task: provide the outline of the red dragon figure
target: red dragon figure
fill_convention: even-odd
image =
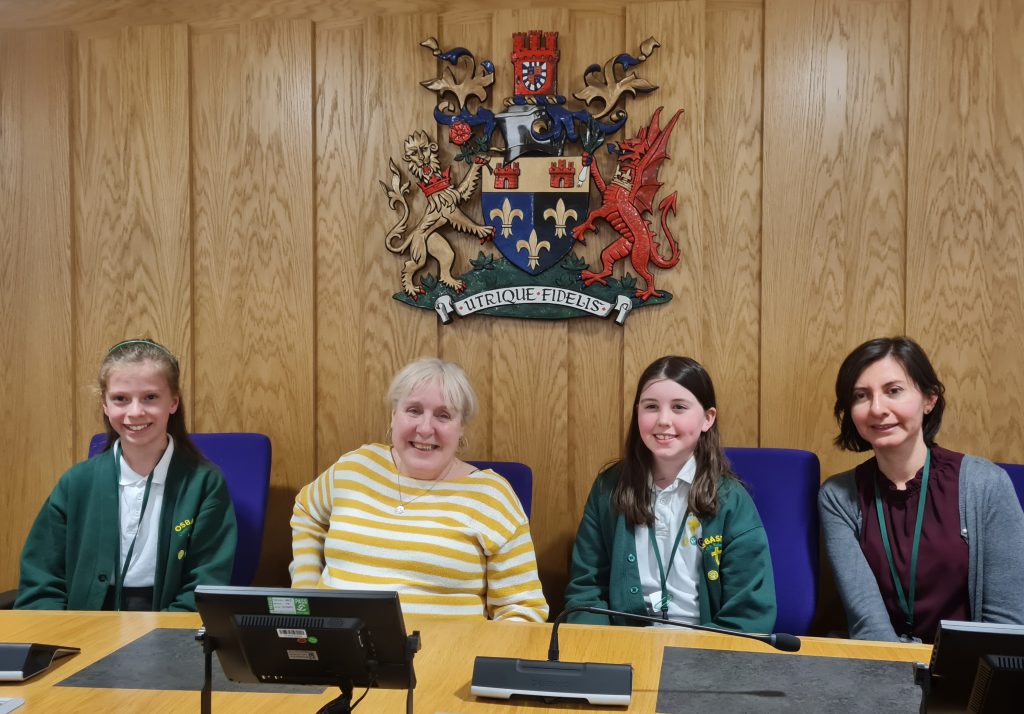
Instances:
[[[597,281],[605,285],[615,263],[629,255],[636,273],[646,281],[646,289],[636,291],[636,296],[642,300],[663,296],[655,290],[654,279],[648,267],[650,263],[661,269],[673,268],[679,261],[679,248],[666,223],[666,211],[676,212],[676,191],[659,203],[662,230],[671,247],[671,258],[665,259],[659,254],[654,232],[643,214],[652,212],[653,201],[661,184],[657,179],[660,166],[668,156],[666,148],[669,137],[682,111],[678,110],[664,128],[659,129],[659,118],[663,107],[659,107],[654,113],[649,126],[641,128],[635,138],[622,141],[618,146],[619,155],[614,177],[609,185],[604,182],[596,162],[590,163],[593,180],[603,198],[601,207],[590,213],[587,219],[573,230],[574,239],[583,241],[587,232],[595,230],[594,221],[603,218],[621,236],[600,253],[603,268],[600,272],[582,271],[581,278],[587,287]]]

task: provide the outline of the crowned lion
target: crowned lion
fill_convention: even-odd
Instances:
[[[433,257],[439,265],[439,280],[444,286],[461,293],[465,288],[465,281],[457,280],[451,273],[456,255],[449,242],[439,231],[446,226],[486,241],[493,238],[494,227],[478,224],[463,213],[458,207],[475,193],[485,159],[476,159],[457,187],[451,186],[450,167],[441,170],[437,143],[432,141],[424,131],[418,130],[405,139],[403,157],[409,172],[416,180],[427,201],[427,205],[421,219],[407,232],[411,210],[405,197],[409,190],[408,182],[402,184],[400,173],[394,162],[390,162],[393,183],[390,187],[381,181],[391,208],[403,212],[397,223],[384,238],[387,249],[396,254],[410,252],[401,272],[402,290],[415,300],[425,290],[414,282],[415,274],[425,266],[428,258]]]

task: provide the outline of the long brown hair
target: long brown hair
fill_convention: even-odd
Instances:
[[[691,391],[705,411],[717,407],[713,384],[706,370],[696,361],[688,357],[664,356],[649,365],[639,378],[634,399],[630,425],[625,442],[623,456],[618,462],[619,478],[612,495],[612,506],[624,515],[630,525],[651,525],[655,519],[650,496],[649,478],[653,465],[653,456],[643,441],[638,427],[638,408],[641,395],[646,386],[653,380],[670,380]],[[717,419],[709,429],[701,434],[695,447],[696,473],[689,492],[688,509],[700,518],[713,516],[717,511],[718,478],[736,478],[722,449]]]
[[[175,452],[187,455],[197,462],[207,461],[193,442],[186,427],[185,410],[180,387],[180,370],[177,358],[165,347],[147,338],[123,340],[110,348],[100,367],[98,381],[101,400],[105,400],[108,383],[111,372],[120,366],[145,362],[153,363],[166,379],[171,394],[179,400],[178,409],[168,417],[167,432],[173,437]],[[119,437],[105,413],[103,417],[107,439],[104,450],[110,449]]]

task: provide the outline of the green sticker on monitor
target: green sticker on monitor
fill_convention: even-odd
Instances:
[[[267,597],[269,614],[288,615],[310,615],[309,603],[307,598],[299,597]]]

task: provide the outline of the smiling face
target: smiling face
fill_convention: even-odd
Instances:
[[[152,361],[143,361],[118,365],[110,371],[103,396],[103,412],[120,438],[123,451],[127,454],[144,454],[148,456],[163,452],[167,444],[167,426],[170,415],[178,411],[179,397],[173,394],[161,367]]]
[[[398,401],[392,413],[392,447],[401,473],[414,478],[430,480],[445,476],[453,463],[464,428],[461,414],[446,402],[439,380],[430,380],[419,385],[406,397]]]
[[[637,424],[642,441],[650,451],[654,461],[655,477],[677,474],[693,453],[702,434],[710,429],[714,423],[717,411],[713,408],[705,409],[691,391],[670,379],[656,379],[647,383],[640,394],[637,409]]]
[[[938,396],[924,394],[908,375],[902,364],[891,356],[887,356],[867,366],[858,378],[854,387],[850,409],[850,415],[859,435],[867,442],[875,452],[893,452],[906,449],[923,448],[924,442],[922,427],[924,417],[935,405]]]

